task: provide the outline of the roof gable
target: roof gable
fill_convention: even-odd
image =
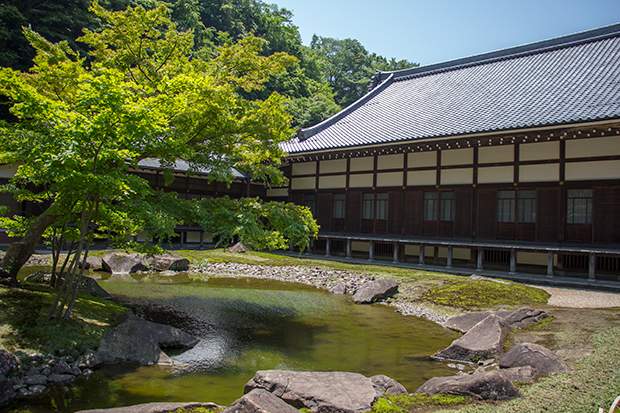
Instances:
[[[282,146],[285,151],[293,153],[440,137],[614,118],[620,118],[620,24],[555,39],[430,66],[389,73],[378,73],[373,80],[378,85],[361,99],[333,117],[311,128],[301,130],[297,138]]]

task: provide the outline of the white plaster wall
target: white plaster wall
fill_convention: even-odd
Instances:
[[[349,176],[349,188],[364,188],[368,187],[369,188],[373,186],[373,174],[353,174]]]
[[[553,142],[526,143],[519,145],[519,159],[522,161],[543,160],[554,159],[559,159],[559,144],[558,140]]]
[[[147,231],[138,231],[136,235],[137,241],[138,242],[142,242],[147,241],[148,233]]]
[[[319,169],[320,173],[331,173],[346,172],[346,167],[347,163],[346,159],[339,159],[335,160],[320,161],[319,165]]]
[[[191,243],[199,243],[200,241],[200,232],[196,231],[188,231],[186,234],[186,242]]]
[[[514,162],[514,145],[502,145],[500,146],[479,147],[478,152],[478,161],[480,164],[485,163]]]
[[[319,189],[346,188],[346,175],[338,175],[336,176],[319,176]]]
[[[374,157],[368,156],[369,157],[353,158],[350,159],[350,171],[365,171],[374,169]]]
[[[377,166],[378,170],[392,169],[403,168],[404,166],[404,154],[395,154],[391,155],[384,155],[378,156],[377,162]]]
[[[284,197],[288,196],[288,188],[271,188],[266,190],[266,196],[269,197]]]
[[[566,159],[575,158],[614,155],[620,155],[620,136],[612,136],[610,137],[606,137],[582,139],[566,140]]]
[[[419,245],[411,245],[407,244],[409,245],[405,245],[404,250],[405,255],[417,257],[419,257],[420,251],[420,249]],[[432,257],[434,256],[435,248],[436,247],[426,246],[425,249],[425,257]]]
[[[473,164],[473,155],[474,151],[473,148],[466,148],[462,149],[442,150],[441,153],[441,163],[443,166],[460,165],[468,165]]]
[[[514,166],[501,166],[499,167],[479,167],[478,172],[478,184],[493,183],[512,183],[514,179]]]
[[[559,181],[559,164],[545,164],[543,165],[523,165],[519,167],[519,182],[552,182]]]
[[[403,176],[404,176],[402,172],[392,172],[388,173],[377,173],[377,182],[376,187],[382,187],[403,186]]]
[[[536,265],[547,266],[548,260],[548,253],[543,253],[529,252],[517,251],[517,264],[523,264]],[[554,258],[554,264],[557,264],[557,254]]]
[[[587,180],[596,179],[620,179],[620,160],[611,160],[609,161],[581,162],[573,163],[567,163],[565,169],[565,179],[568,181]]]
[[[469,184],[473,184],[473,168],[465,168],[461,169],[442,170],[440,180],[441,185],[448,185]]]
[[[17,166],[11,167],[8,165],[0,165],[0,178],[12,178],[15,174],[16,173],[18,168]]]
[[[305,177],[303,178],[292,178],[291,181],[291,189],[294,190],[315,189],[316,183],[316,178],[314,177]]]
[[[351,244],[352,251],[363,252],[369,252],[369,242],[356,241],[352,241]]]
[[[316,174],[316,163],[314,160],[313,162],[293,163],[292,166],[292,175],[303,175]]]
[[[471,257],[470,249],[464,248],[453,248],[453,259],[469,260]],[[448,248],[446,247],[438,247],[438,257],[447,259],[448,253]]]
[[[408,168],[426,167],[437,166],[437,156],[436,152],[430,151],[432,152],[417,152],[408,154]]]
[[[407,186],[421,186],[436,185],[436,170],[430,170],[428,171],[411,171],[407,172]]]

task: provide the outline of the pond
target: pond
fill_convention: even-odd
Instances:
[[[344,371],[361,373],[366,376],[384,374],[397,380],[412,392],[430,377],[455,374],[450,368],[429,358],[431,354],[448,346],[460,335],[426,320],[402,316],[392,307],[381,305],[355,305],[350,302],[350,297],[334,295],[311,286],[248,278],[219,278],[197,279],[183,273],[173,277],[135,275],[127,276],[114,276],[100,282],[102,287],[149,319],[177,327],[202,339],[195,348],[180,354],[170,354],[176,366],[140,366],[129,364],[108,366],[98,369],[92,378],[79,380],[66,387],[60,387],[35,403],[19,404],[15,411],[47,412],[51,411],[70,412],[82,409],[114,407],[157,401],[177,402],[200,401],[228,405],[243,395],[243,387],[257,370],[278,369],[305,371]]]

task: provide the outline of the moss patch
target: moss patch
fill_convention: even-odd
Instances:
[[[75,342],[78,350],[82,351],[88,348],[95,348],[101,335],[113,325],[115,316],[127,310],[119,304],[85,295],[79,295],[74,306],[70,320],[63,321],[49,320],[45,317],[56,295],[56,291],[42,286],[26,285],[22,288],[0,288],[0,325],[4,326],[0,338],[0,346],[12,350],[17,348],[46,353],[69,347]]]
[[[421,394],[403,395],[384,395],[387,397],[378,400],[373,406],[372,411],[375,413],[395,413],[418,412],[428,412],[433,411],[439,408],[462,405],[471,402],[471,398],[447,394],[442,394],[431,396],[426,393]]]
[[[453,280],[445,280],[443,285],[430,288],[423,296],[423,300],[439,305],[459,308],[470,311],[501,306],[507,308],[517,308],[523,306],[535,306],[546,303],[550,295],[543,290],[516,283],[503,284],[490,281],[466,280]]]

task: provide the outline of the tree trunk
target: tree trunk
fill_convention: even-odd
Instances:
[[[0,267],[6,272],[6,277],[11,277],[11,285],[17,285],[17,274],[22,267],[28,260],[34,252],[45,230],[57,219],[57,215],[43,213],[37,217],[29,227],[25,235],[21,240],[10,244],[6,254],[0,263]]]

